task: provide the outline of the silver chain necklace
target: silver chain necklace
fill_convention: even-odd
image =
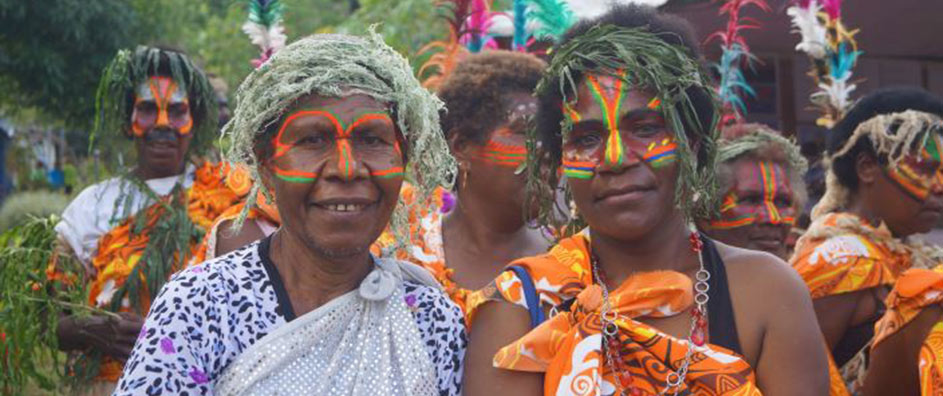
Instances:
[[[695,273],[694,296],[694,306],[692,310],[692,320],[690,332],[687,338],[688,348],[683,361],[678,370],[669,373],[664,387],[658,395],[666,395],[674,389],[673,395],[677,396],[681,389],[688,371],[694,351],[694,346],[701,346],[705,344],[707,334],[706,323],[710,273],[705,268],[702,253],[703,244],[697,231],[693,230],[690,237],[692,250],[696,252],[699,260],[699,270]],[[620,315],[612,309],[609,297],[609,292],[604,280],[600,275],[598,260],[595,254],[590,250],[592,270],[594,278],[601,288],[603,295],[603,302],[600,311],[600,317],[604,338],[603,345],[606,350],[605,355],[606,361],[617,380],[622,386],[622,395],[631,395],[636,394],[630,390],[632,381],[631,374],[626,370],[618,370],[623,365],[620,355],[616,349],[622,345],[618,337],[619,329],[616,321]]]

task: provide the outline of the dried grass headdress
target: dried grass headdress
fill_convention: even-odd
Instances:
[[[888,166],[893,167],[906,156],[918,153],[924,146],[933,133],[943,132],[943,119],[935,114],[913,110],[877,115],[858,125],[856,129],[841,148],[826,158],[825,165],[828,170],[826,177],[826,192],[817,205],[813,208],[811,216],[813,221],[820,217],[845,207],[850,199],[851,191],[839,182],[831,164],[836,159],[845,155],[863,138],[869,139],[877,155],[882,158],[886,158]]]
[[[259,179],[259,162],[254,149],[256,141],[271,124],[279,122],[283,114],[301,97],[311,94],[334,97],[363,94],[392,106],[396,124],[407,142],[408,163],[406,177],[415,187],[416,199],[412,200],[414,206],[426,202],[437,186],[451,187],[455,173],[455,161],[449,153],[447,143],[440,129],[438,113],[443,104],[419,84],[406,59],[384,43],[381,37],[371,28],[369,35],[365,38],[335,34],[318,34],[301,39],[283,48],[248,76],[237,91],[238,104],[231,121],[224,127],[223,134],[231,139],[230,148],[226,154],[228,161],[249,164],[254,181]],[[393,215],[393,231],[401,242],[407,234],[407,209],[402,200]],[[261,183],[255,183],[248,196],[246,208],[235,224],[240,225],[255,202],[259,188],[267,193]]]

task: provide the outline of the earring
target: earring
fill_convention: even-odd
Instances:
[[[461,177],[462,180],[461,185],[461,189],[463,190],[465,189],[467,184],[468,174],[467,168],[464,168],[460,171],[462,172]]]

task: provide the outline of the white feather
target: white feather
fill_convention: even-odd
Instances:
[[[285,45],[287,39],[284,33],[284,28],[279,23],[275,24],[268,29],[263,25],[249,21],[242,25],[243,32],[248,35],[252,43],[262,49],[263,52],[270,50],[277,51]]]
[[[826,53],[826,29],[818,17],[821,7],[816,1],[811,1],[808,8],[803,8],[796,6],[791,7],[787,9],[787,13],[792,19],[793,32],[801,34],[801,41],[796,47],[797,51],[804,52],[816,59],[822,59]]]
[[[655,7],[665,4],[668,0],[567,0],[574,14],[577,19],[586,19],[598,16],[606,12],[612,4],[636,4],[649,5]]]

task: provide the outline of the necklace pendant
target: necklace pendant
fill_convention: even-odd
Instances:
[[[620,384],[622,388],[630,391],[637,388],[631,386],[634,381],[633,377],[630,372],[626,371],[619,371],[618,377]]]
[[[706,333],[703,326],[698,323],[691,335],[691,341],[697,346],[704,346],[706,339]]]
[[[699,237],[699,234],[695,231],[691,233],[689,239],[691,246],[692,251],[700,253],[703,247],[703,243]]]

